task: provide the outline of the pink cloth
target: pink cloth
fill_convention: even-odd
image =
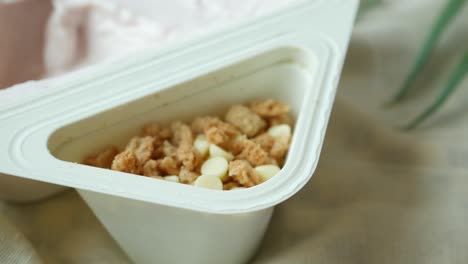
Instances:
[[[120,58],[146,48],[155,48],[191,37],[264,14],[287,4],[290,0],[239,0],[205,1],[201,0],[147,1],[116,0],[112,1],[84,0],[26,0],[0,6],[0,59],[0,110],[2,105],[11,104],[43,91],[52,89],[53,77],[65,74],[91,64]],[[25,81],[44,79],[40,81]],[[9,89],[2,89],[11,86]]]

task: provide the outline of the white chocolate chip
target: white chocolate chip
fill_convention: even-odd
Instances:
[[[255,170],[262,180],[262,181],[266,181],[268,180],[277,174],[280,170],[280,169],[278,166],[274,165],[261,165],[263,166],[259,166],[255,167]]]
[[[284,138],[286,138],[289,142],[289,140],[291,136],[291,128],[289,125],[285,124],[281,124],[281,125],[272,126],[267,132],[269,135],[277,139]]]
[[[201,134],[197,136],[194,142],[194,147],[199,153],[202,157],[205,157],[208,153],[209,148],[210,144],[207,139],[205,135]]]
[[[209,153],[211,157],[222,157],[229,161],[233,160],[234,158],[234,156],[230,153],[226,151],[218,146],[214,144],[210,144],[209,149]]]
[[[218,190],[222,190],[223,188],[223,184],[219,177],[205,175],[201,175],[195,180],[194,184],[195,186],[204,188]]]
[[[169,175],[171,176],[166,176],[162,177],[164,178],[164,180],[178,183],[180,182],[179,179],[179,177],[174,175]]]
[[[228,162],[225,158],[221,157],[212,157],[204,162],[201,168],[201,171],[202,175],[210,176],[214,176],[220,178],[220,179],[227,175],[228,167]]]

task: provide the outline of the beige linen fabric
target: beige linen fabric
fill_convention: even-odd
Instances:
[[[443,1],[400,1],[386,1],[359,21],[354,32],[319,165],[310,182],[296,195],[277,207],[265,238],[252,263],[325,263],[329,264],[402,263],[414,264],[443,263],[468,263],[468,181],[467,172],[468,148],[465,140],[468,129],[467,97],[468,85],[467,79],[442,110],[416,130],[409,133],[401,133],[397,128],[412,119],[436,94],[468,41],[468,7],[464,10],[451,29],[447,31],[408,101],[395,108],[385,109],[381,106],[400,86],[420,44]],[[25,205],[4,205],[3,216],[16,225],[16,233],[24,235],[32,246],[24,254],[25,258],[35,254],[46,263],[129,263],[125,257],[75,191],[69,191],[41,202]],[[10,244],[1,239],[6,229],[0,216],[0,260],[6,259],[11,251],[5,250]]]

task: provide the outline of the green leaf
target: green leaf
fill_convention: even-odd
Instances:
[[[428,60],[435,46],[437,41],[440,37],[443,32],[448,25],[458,13],[461,8],[466,2],[468,0],[449,0],[443,9],[422,46],[410,71],[402,87],[398,93],[393,97],[389,104],[390,105],[397,103],[404,99],[410,90],[419,73],[420,73],[424,66],[424,65]]]
[[[439,109],[456,89],[463,80],[465,76],[468,72],[468,50],[467,50],[455,70],[451,75],[445,87],[442,92],[433,104],[431,105],[420,115],[412,122],[403,129],[407,130],[413,129]]]
[[[382,3],[382,0],[362,0],[360,3],[359,10],[357,16],[358,21],[362,16],[370,10],[379,5]]]

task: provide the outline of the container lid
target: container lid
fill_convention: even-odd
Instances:
[[[55,82],[55,87],[34,97],[2,108],[0,114],[0,172],[11,175],[97,192],[176,207],[206,212],[224,214],[241,213],[259,210],[273,206],[295,194],[311,177],[317,165],[340,74],[358,6],[358,0],[310,0],[295,4],[289,8],[260,19],[230,28],[223,32],[200,37],[188,43],[183,43],[160,50],[148,50],[136,56],[115,62],[93,66]],[[312,108],[312,116],[299,116],[291,150],[295,153],[287,162],[279,174],[268,181],[252,188],[228,192],[208,190],[181,184],[174,184],[126,174],[116,180],[115,174],[124,173],[94,168],[74,163],[59,160],[50,153],[48,143],[50,137],[59,128],[69,124],[74,120],[87,117],[119,106],[219,69],[253,56],[267,49],[286,46],[293,46],[312,51],[318,63],[320,75],[313,84],[317,94],[308,94],[311,104],[302,106]],[[122,87],[128,84],[127,89],[115,88],[117,83]],[[151,88],[142,84],[152,80]]]

